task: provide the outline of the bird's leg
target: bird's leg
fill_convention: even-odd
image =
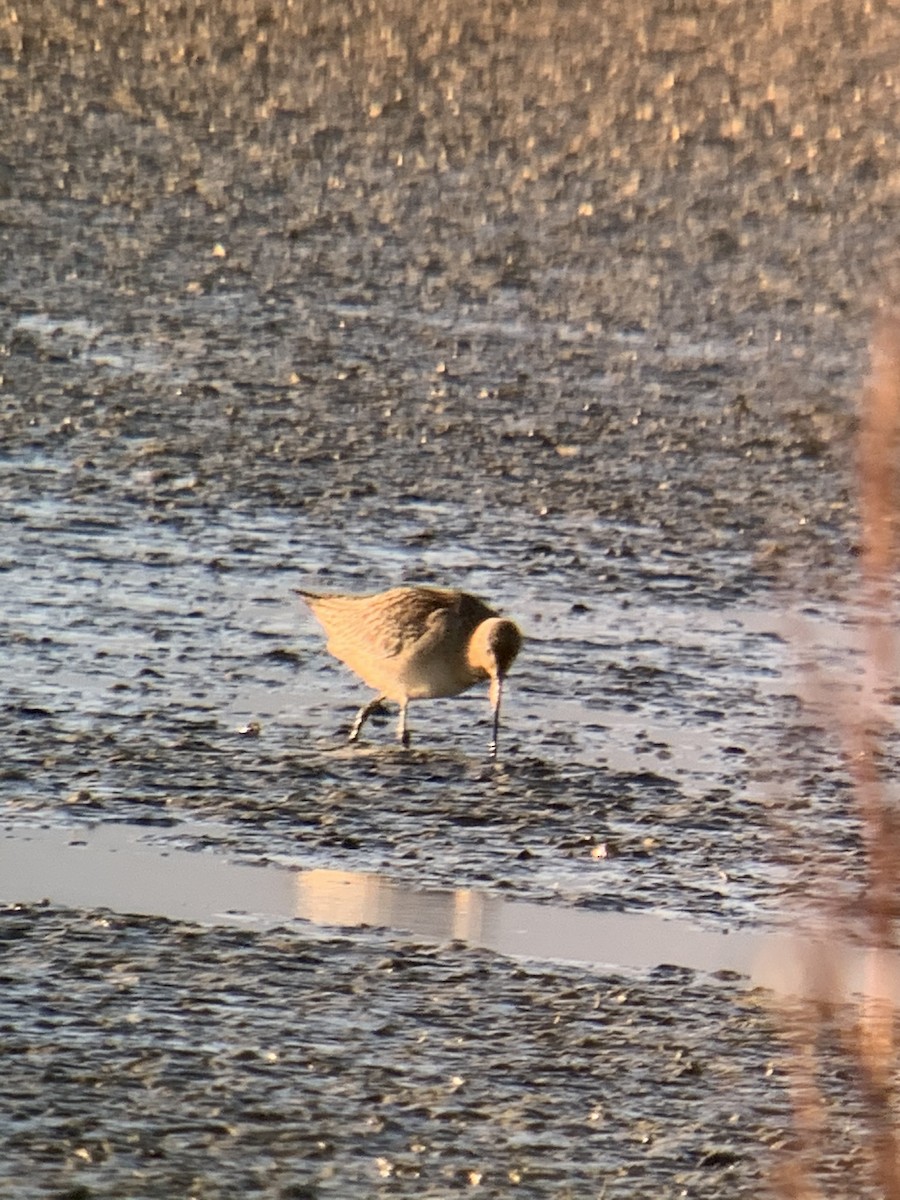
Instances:
[[[398,739],[404,747],[408,747],[410,743],[410,736],[407,724],[407,714],[408,700],[401,701],[400,714],[398,728]]]
[[[353,743],[357,740],[365,722],[371,715],[381,709],[386,698],[383,696],[377,696],[361,707],[357,714],[350,731],[348,740]]]

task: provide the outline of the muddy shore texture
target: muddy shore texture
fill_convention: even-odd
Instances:
[[[853,433],[873,304],[893,292],[900,185],[899,12],[887,3],[371,3],[32,0],[0,9],[0,578],[5,679],[0,718],[0,796],[5,821],[214,818],[232,828],[231,852],[382,871],[414,883],[500,888],[543,900],[595,906],[657,906],[710,923],[774,921],[785,895],[827,893],[857,869],[859,843],[835,736],[802,720],[780,610],[799,600],[820,642],[837,654],[854,588]],[[785,1144],[790,1117],[771,1023],[735,983],[665,974],[630,982],[451,949],[434,955],[375,934],[326,939],[198,930],[142,920],[31,909],[3,916],[1,1196],[117,1196],[758,1196],[767,1190],[766,1147]],[[292,604],[293,585],[364,590],[411,579],[467,587],[521,620],[528,640],[510,684],[498,770],[485,764],[489,709],[483,697],[411,708],[414,752],[400,756],[384,726],[349,754],[341,738],[364,691],[324,656],[317,631]]]

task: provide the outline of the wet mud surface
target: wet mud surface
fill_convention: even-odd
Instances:
[[[893,285],[899,181],[894,149],[900,102],[884,51],[899,30],[889,6],[630,3],[580,6],[267,4],[236,0],[212,7],[34,1],[24,14],[0,9],[0,99],[7,133],[0,161],[0,645],[0,803],[5,823],[143,820],[168,828],[207,817],[226,827],[207,852],[377,872],[420,886],[470,886],[590,907],[659,908],[714,926],[777,922],[784,903],[859,886],[859,840],[833,716],[803,712],[801,661],[854,675],[856,522],[852,475],[855,416],[872,304]],[[411,580],[466,587],[520,620],[528,641],[509,683],[498,766],[487,763],[488,707],[483,695],[411,706],[412,752],[395,749],[392,723],[370,727],[363,747],[346,749],[342,737],[366,691],[325,656],[317,626],[293,604],[292,586],[364,590]],[[115,926],[129,954],[156,954],[154,939],[204,938],[229,972],[234,936],[136,924]],[[55,914],[34,922],[34,941],[87,937],[78,918]],[[377,1195],[355,1165],[334,1194]],[[589,1167],[579,1158],[554,1176],[579,1193]],[[758,1176],[746,1155],[729,1174],[729,1195]],[[244,1151],[218,1165],[231,1186]],[[333,958],[369,952],[348,937]],[[97,1063],[101,1092],[119,1066]],[[657,1186],[676,1159],[654,1159]],[[686,993],[676,1019],[692,1022]]]
[[[46,1196],[411,1196],[511,1196],[758,1195],[770,1153],[785,1147],[789,1107],[781,1063],[785,1053],[766,1007],[732,978],[701,980],[670,967],[641,979],[523,963],[453,947],[396,946],[385,934],[311,936],[299,927],[254,934],[103,914],[74,915],[49,908],[19,908],[3,911],[0,1016],[4,1126],[0,1194],[23,1200]],[[833,1146],[835,1161],[852,1144],[854,1112],[847,1106],[847,1144]]]
[[[0,773],[5,815],[80,820],[124,817],[168,824],[200,817],[226,822],[233,835],[217,834],[216,845],[241,856],[292,856],[301,865],[337,862],[349,869],[387,872],[411,882],[497,887],[603,907],[652,905],[705,919],[772,920],[772,894],[853,853],[857,844],[838,747],[799,716],[789,653],[777,633],[778,614],[756,614],[763,631],[746,628],[746,615],[712,616],[639,607],[573,615],[567,602],[531,600],[532,623],[539,628],[509,684],[499,764],[488,761],[489,707],[484,695],[411,706],[415,744],[409,753],[394,745],[394,718],[371,725],[361,746],[346,746],[346,730],[363,688],[323,654],[319,632],[276,592],[266,569],[222,583],[197,563],[174,568],[183,584],[114,562],[115,541],[89,534],[73,580],[70,560],[52,560],[42,581],[14,568],[23,619],[9,653],[6,758]],[[115,607],[102,617],[90,611],[120,569]],[[807,845],[827,827],[816,862],[804,864]],[[786,825],[805,842],[784,838]]]

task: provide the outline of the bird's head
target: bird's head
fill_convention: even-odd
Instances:
[[[513,621],[503,618],[489,618],[480,623],[471,638],[468,650],[469,665],[492,680],[492,684],[501,682],[507,674],[520,650],[522,643],[522,636],[517,626]]]

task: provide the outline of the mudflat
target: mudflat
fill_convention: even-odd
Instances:
[[[776,924],[789,904],[858,885],[860,842],[836,735],[801,706],[804,663],[851,676],[858,656],[854,436],[873,308],[895,292],[900,110],[892,53],[900,15],[886,3],[580,4],[106,3],[37,0],[0,12],[0,341],[0,581],[5,693],[0,711],[0,800],[5,824],[215,820],[227,831],[207,853],[374,871],[410,885],[479,888],[562,905],[662,909],[716,928]],[[791,1141],[774,1022],[740,982],[662,971],[628,978],[451,947],[436,953],[385,933],[245,932],[29,906],[7,911],[2,1018],[6,1059],[0,1196],[274,1196],[757,1196],[766,1189],[768,1148]],[[415,747],[405,754],[375,721],[354,749],[343,740],[365,693],[325,655],[291,588],[370,592],[406,581],[456,587],[487,597],[522,627],[526,642],[506,684],[500,764],[485,761],[489,708],[480,694],[417,706]],[[853,1118],[822,1169],[853,1171]],[[834,1111],[856,1112],[834,1068]]]

